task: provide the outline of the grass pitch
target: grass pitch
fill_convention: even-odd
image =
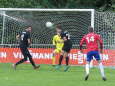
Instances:
[[[0,66],[0,86],[115,86],[115,69],[105,68],[105,72],[107,77],[107,81],[103,81],[101,78],[100,73],[98,68],[94,68],[90,71],[91,73],[89,78],[88,81],[84,81],[84,68],[82,67],[74,66],[70,67],[69,71],[65,72],[63,72],[64,66],[62,67],[60,71],[55,70],[51,65],[41,65],[40,69],[38,70],[33,70],[31,65],[29,64],[22,64],[17,67],[17,70],[14,70],[11,65],[12,64],[5,64],[1,63]]]

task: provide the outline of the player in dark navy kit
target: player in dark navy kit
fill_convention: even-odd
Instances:
[[[61,54],[59,59],[59,63],[56,67],[56,69],[60,69],[63,58],[67,59],[66,60],[66,65],[64,69],[65,73],[69,68],[68,64],[69,66],[69,59],[68,55],[72,47],[72,43],[70,39],[70,34],[66,31],[64,32],[62,32],[61,36],[64,42],[64,46],[63,46]]]
[[[28,57],[29,59],[29,60],[35,70],[36,69],[40,67],[41,66],[36,66],[29,51],[28,52],[28,48],[31,43],[31,38],[30,33],[32,29],[32,27],[30,26],[26,29],[24,29],[26,30],[20,33],[20,34],[15,37],[20,40],[19,46],[22,53],[24,57],[24,58],[20,60],[20,61],[15,64],[13,64],[14,69],[16,69],[16,66],[26,61],[27,61]]]

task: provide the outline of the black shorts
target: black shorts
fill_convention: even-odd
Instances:
[[[70,52],[71,48],[62,48],[62,50],[68,53]]]
[[[68,40],[64,42],[64,46],[63,46],[62,50],[68,53],[69,53],[72,47],[72,42],[69,40]]]
[[[27,47],[23,46],[20,46],[21,53],[23,54],[24,58],[28,58],[27,57],[31,58],[32,57]]]

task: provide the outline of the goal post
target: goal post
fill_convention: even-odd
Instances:
[[[86,55],[82,58],[78,58],[79,54],[80,53],[76,53],[79,52],[79,43],[84,34],[88,33],[88,27],[90,26],[94,27],[95,15],[95,10],[93,9],[40,9],[22,8],[0,8],[0,20],[1,18],[0,24],[1,29],[0,27],[1,34],[0,32],[1,39],[1,43],[0,45],[4,48],[0,48],[1,50],[9,54],[9,51],[11,56],[7,56],[8,58],[13,59],[15,58],[15,60],[23,57],[18,53],[20,52],[18,48],[17,47],[19,42],[16,40],[15,36],[25,29],[28,26],[32,26],[32,44],[30,50],[31,53],[33,57],[36,61],[37,63],[41,62],[41,64],[51,64],[53,46],[52,43],[52,37],[53,37],[55,33],[55,29],[51,29],[46,27],[45,25],[47,21],[53,22],[56,26],[56,24],[60,24],[61,25],[63,30],[67,30],[70,33],[72,42],[73,44],[73,48],[70,54],[70,64],[75,65],[81,65],[85,64],[84,58],[85,60]],[[11,60],[7,60],[10,61],[12,61]],[[12,60],[13,61],[15,62],[16,61]],[[3,55],[5,56],[4,53]]]
[[[84,27],[82,27],[83,25],[81,24],[82,22],[80,21],[80,18],[82,18],[82,20],[83,20],[84,24],[86,23],[86,25],[84,25],[85,27],[91,26],[94,27],[94,9],[28,9],[28,8],[0,8],[0,11],[2,11],[1,15],[3,15],[3,27],[2,27],[3,29],[2,29],[2,42],[1,43],[3,45],[3,44],[15,44],[15,43],[4,43],[4,36],[6,34],[6,31],[4,32],[4,29],[8,27],[6,27],[7,25],[5,26],[5,24],[7,24],[7,21],[13,21],[18,23],[23,22],[24,23],[26,22],[26,23],[29,22],[31,19],[28,18],[29,20],[26,20],[27,18],[25,18],[25,16],[27,12],[27,15],[29,14],[31,18],[31,17],[34,18],[34,16],[31,16],[31,14],[33,15],[35,13],[37,14],[38,11],[38,16],[40,20],[40,17],[43,19],[44,19],[45,21],[42,22],[45,23],[45,21],[51,21],[51,22],[54,22],[54,24],[61,23],[62,22],[63,23],[65,22],[66,23],[66,22],[69,23],[69,20],[70,22],[76,22],[77,23],[78,22],[80,24],[79,26],[79,28],[81,27],[81,28],[84,28]],[[59,16],[60,20],[59,20],[55,23],[55,21],[53,20],[53,18],[51,18],[50,13],[51,13],[52,16],[54,14],[54,16],[51,17],[55,17],[56,20],[58,18],[58,15],[62,15],[62,16]],[[77,21],[77,19],[76,20],[74,18],[71,18],[72,15],[74,15],[75,18],[78,18],[78,21]],[[66,16],[66,18],[64,20],[62,19],[62,21],[61,21],[61,17]],[[48,16],[50,16],[49,19],[47,18],[47,20],[45,20],[46,16],[48,17]],[[33,44],[43,44],[43,43],[33,43]],[[24,13],[25,12],[25,15],[21,15],[21,13]],[[75,28],[74,25],[71,25],[71,27],[73,26]],[[8,13],[12,14],[12,15],[10,15]],[[80,16],[80,14],[83,14]],[[56,18],[56,15],[57,15],[57,18]],[[47,44],[50,44],[50,43],[47,43]],[[13,13],[15,14],[13,15]],[[39,14],[41,15],[39,16]],[[70,16],[70,18],[68,16]],[[39,13],[42,12],[42,13]],[[16,12],[18,12],[16,13]],[[2,14],[2,13],[4,13]],[[20,13],[18,14],[18,13]],[[43,17],[45,17],[43,18]],[[69,26],[68,27],[69,28]],[[84,32],[86,32],[84,31]],[[29,17],[29,16],[28,16]],[[88,19],[87,19],[88,18]],[[60,21],[61,21],[61,22]],[[67,25],[66,25],[67,26]],[[80,26],[81,25],[81,26]],[[45,29],[46,29],[46,28]],[[48,29],[47,29],[48,30]],[[77,33],[76,33],[77,34]],[[45,43],[46,44],[46,43]]]
[[[109,12],[98,12],[93,9],[50,9],[24,8],[0,8],[0,55],[0,60],[4,62],[15,62],[17,59],[22,58],[23,58],[18,48],[19,41],[16,40],[15,36],[25,29],[28,26],[32,26],[32,44],[30,47],[30,51],[33,57],[38,64],[39,64],[39,61],[42,64],[49,64],[51,63],[53,47],[52,42],[52,37],[53,37],[55,33],[55,29],[48,28],[44,25],[49,21],[55,24],[59,24],[61,25],[63,30],[67,30],[70,33],[72,42],[73,44],[73,48],[70,54],[70,64],[75,65],[84,65],[85,63],[86,54],[85,54],[82,56],[79,55],[79,43],[84,34],[88,33],[88,27],[91,26],[95,28],[94,31],[102,36],[104,45],[104,52],[102,56],[102,60],[105,66],[115,66],[115,57],[114,59],[115,53],[115,46],[114,48],[115,42],[115,17],[115,13]],[[78,58],[80,57],[85,57],[83,58]]]

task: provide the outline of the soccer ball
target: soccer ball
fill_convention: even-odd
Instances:
[[[46,27],[50,28],[51,27],[53,26],[53,23],[51,22],[46,22]]]

